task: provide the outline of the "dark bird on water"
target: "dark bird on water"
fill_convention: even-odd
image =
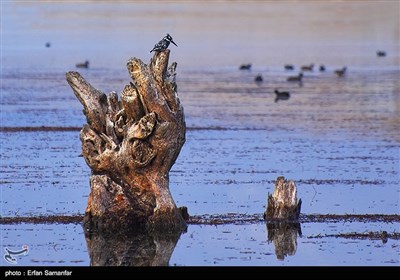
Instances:
[[[345,76],[343,75],[346,73],[347,67],[343,67],[342,69],[335,70],[334,73],[339,77]]]
[[[261,74],[260,74],[256,76],[254,80],[256,83],[261,83],[263,80],[263,78]]]
[[[313,71],[314,64],[313,63],[309,65],[305,65],[301,67],[301,70],[304,71]]]
[[[296,76],[291,76],[287,78],[287,81],[292,82],[300,82],[302,81],[303,73],[301,72]]]
[[[46,42],[45,46],[48,48],[52,45],[51,44],[50,42]]]
[[[87,59],[85,62],[81,63],[77,63],[76,66],[78,68],[88,68],[89,66],[89,62]]]
[[[168,34],[164,37],[164,38],[157,43],[150,52],[157,51],[155,52],[161,51],[167,49],[170,43],[172,43],[176,46],[178,45],[174,42],[172,37]]]
[[[284,69],[287,70],[294,70],[294,66],[289,64],[285,64],[287,65],[284,65]]]
[[[326,67],[324,65],[320,65],[319,70],[320,72],[324,72],[326,69]]]
[[[378,57],[385,57],[386,56],[386,52],[382,50],[378,50],[376,53]]]
[[[286,91],[280,91],[277,89],[274,90],[274,91],[276,95],[275,102],[278,102],[280,100],[288,100],[290,97],[290,93]]]
[[[252,64],[243,64],[241,65],[240,65],[239,69],[242,70],[250,70],[252,66]]]

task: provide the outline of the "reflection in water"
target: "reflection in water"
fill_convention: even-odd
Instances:
[[[181,233],[169,234],[158,234],[142,232],[138,233],[91,233],[85,232],[85,236],[89,254],[91,266],[168,266],[170,259]]]
[[[277,259],[282,260],[287,256],[291,256],[295,254],[297,249],[297,235],[301,236],[301,227],[300,223],[296,222],[280,221],[276,221],[272,222],[267,222],[266,227],[267,225],[267,236],[268,242],[274,241],[275,252]]]

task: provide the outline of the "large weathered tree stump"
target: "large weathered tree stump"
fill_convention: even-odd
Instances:
[[[127,69],[133,81],[122,90],[120,100],[114,91],[107,95],[92,86],[77,72],[67,72],[66,77],[76,96],[83,106],[87,122],[81,130],[82,154],[92,173],[90,180],[90,192],[85,213],[85,227],[90,230],[118,230],[122,229],[151,231],[158,230],[171,232],[185,230],[187,226],[171,195],[169,188],[169,171],[175,162],[184,143],[186,128],[183,109],[176,91],[175,75],[176,65],[175,61],[168,67],[170,50],[156,52],[148,65],[137,58],[131,58],[127,63]]]
[[[272,195],[268,194],[267,208],[264,214],[264,219],[269,220],[298,220],[301,208],[301,199],[297,202],[297,189],[295,184],[293,180],[288,181],[282,176],[277,178],[275,183],[275,187],[274,191]]]

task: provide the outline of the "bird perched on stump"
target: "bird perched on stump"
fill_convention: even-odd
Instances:
[[[150,52],[150,53],[154,51],[161,51],[167,49],[170,43],[173,43],[176,47],[177,45],[173,40],[172,38],[168,33],[164,38],[157,43]]]

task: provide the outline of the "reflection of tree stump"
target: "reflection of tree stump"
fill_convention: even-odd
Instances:
[[[167,69],[170,50],[156,52],[148,65],[136,58],[131,58],[127,64],[128,71],[133,81],[122,90],[120,102],[115,91],[107,95],[92,87],[78,72],[68,72],[66,77],[76,96],[83,106],[87,121],[80,133],[84,157],[92,172],[90,183],[91,190],[85,214],[86,228],[102,230],[113,230],[121,228],[172,231],[178,231],[186,229],[186,224],[169,191],[169,171],[175,162],[184,143],[186,128],[183,109],[176,92],[175,76],[176,62]]]
[[[267,222],[267,237],[269,242],[273,241],[274,244],[276,257],[280,260],[284,260],[287,255],[291,256],[295,254],[297,249],[297,234],[301,235],[301,228],[300,223],[294,223],[283,221],[276,221],[274,222]]]
[[[173,234],[134,233],[127,235],[119,233],[105,234],[91,233],[87,233],[86,238],[91,266],[168,266],[171,257],[177,242],[181,233]]]
[[[282,176],[277,178],[275,185],[275,189],[272,195],[268,194],[268,201],[267,208],[264,214],[264,219],[269,220],[277,219],[282,220],[298,220],[300,212],[301,206],[301,198],[297,203],[297,191],[295,183],[291,179],[289,182]]]

